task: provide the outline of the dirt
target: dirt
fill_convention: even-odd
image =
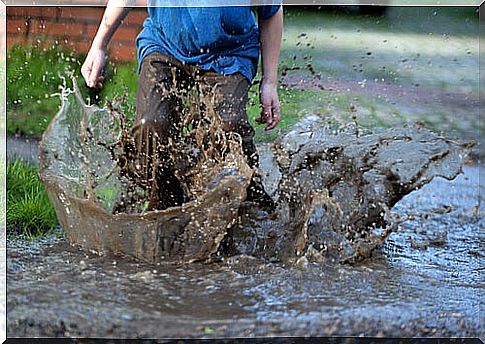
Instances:
[[[370,134],[352,124],[342,130],[326,126],[315,116],[306,117],[290,132],[262,153],[263,169],[263,183],[276,204],[276,210],[267,214],[254,203],[245,201],[248,184],[253,172],[246,163],[237,137],[229,138],[224,133],[211,106],[211,99],[200,93],[189,99],[191,105],[187,117],[193,125],[178,142],[172,142],[168,150],[161,142],[152,141],[154,154],[165,148],[169,157],[161,167],[183,165],[183,168],[173,168],[174,175],[190,197],[184,204],[158,210],[143,209],[148,189],[137,186],[145,182],[138,173],[131,173],[125,166],[134,165],[141,171],[138,155],[129,156],[133,140],[124,124],[124,116],[110,107],[102,109],[84,104],[78,91],[65,90],[62,109],[49,126],[40,145],[41,166],[40,173],[69,242],[100,253],[126,254],[151,263],[163,262],[172,263],[203,261],[215,261],[238,254],[242,254],[298,264],[307,260],[323,262],[327,259],[344,263],[353,263],[369,257],[372,251],[380,247],[401,220],[391,217],[389,209],[405,195],[420,188],[438,175],[450,180],[458,176],[473,144],[455,142],[436,135],[420,126],[396,128]],[[186,151],[197,151],[197,155],[186,155]]]
[[[114,213],[114,202],[96,188],[90,198],[84,183],[95,180],[98,185],[123,186],[109,173],[119,168],[108,149],[82,150],[77,131],[58,123],[77,123],[72,118],[50,125],[59,133],[54,152],[44,140],[44,152],[52,158],[44,168],[56,175],[43,173],[64,229],[47,238],[30,242],[21,239],[9,240],[7,249],[8,311],[7,329],[9,336],[110,337],[139,338],[173,337],[280,336],[481,336],[484,330],[478,316],[484,302],[481,274],[485,241],[481,232],[483,187],[479,185],[480,166],[464,166],[465,175],[458,175],[467,159],[469,145],[447,140],[419,126],[370,133],[352,125],[340,131],[323,125],[317,116],[308,116],[275,144],[259,146],[263,184],[278,205],[275,214],[269,214],[244,199],[244,165],[220,176],[201,197],[179,207],[135,213]],[[77,111],[68,112],[82,117],[85,108],[74,98],[68,96]],[[115,143],[118,136],[99,131],[106,142]],[[110,164],[89,164],[93,156]],[[108,118],[102,110],[98,114],[90,118]],[[169,232],[169,228],[179,228],[179,232]],[[204,237],[190,237],[191,232]]]
[[[7,241],[7,278],[8,284],[7,307],[7,329],[9,337],[39,336],[125,338],[159,338],[190,337],[203,338],[276,336],[343,336],[432,337],[483,337],[485,329],[479,315],[484,306],[483,270],[485,239],[482,231],[483,223],[483,186],[478,183],[483,170],[482,166],[465,166],[464,173],[452,181],[436,178],[420,190],[411,193],[396,204],[393,211],[400,216],[409,216],[409,220],[400,225],[398,231],[390,234],[383,246],[364,262],[352,265],[334,264],[330,262],[288,265],[240,255],[212,264],[197,263],[177,265],[149,264],[126,257],[107,255],[103,257],[69,245],[65,240],[54,236],[32,242],[17,239]],[[415,249],[412,243],[424,243],[440,237],[445,243]]]

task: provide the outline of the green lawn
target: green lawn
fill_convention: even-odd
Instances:
[[[62,77],[66,78],[71,72],[80,68],[80,59],[73,54],[56,46],[45,48],[26,47],[14,46],[7,51],[7,134],[14,134],[18,133],[28,136],[40,136],[47,126],[50,120],[60,107],[60,99],[52,95],[60,91],[59,87],[63,84]]]
[[[50,121],[60,108],[61,103],[58,94],[62,85],[66,82],[68,87],[72,87],[70,79],[73,75],[77,80],[81,90],[87,101],[89,96],[88,91],[80,74],[80,68],[84,60],[84,56],[76,54],[59,46],[54,45],[49,48],[13,46],[7,52],[7,134],[18,134],[28,136],[39,137],[47,127]],[[135,63],[118,65],[108,64],[106,72],[108,79],[104,88],[101,93],[102,98],[112,100],[117,96],[128,94],[127,110],[134,106],[134,95],[136,90]]]
[[[21,234],[27,237],[37,237],[48,233],[54,229],[57,224],[57,220],[55,212],[49,201],[44,185],[39,180],[37,176],[37,167],[28,164],[20,160],[16,160],[12,162],[7,162],[6,170],[7,192],[7,211],[6,215],[7,229],[9,233]]]

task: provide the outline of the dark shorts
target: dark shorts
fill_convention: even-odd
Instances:
[[[137,158],[132,163],[131,171],[135,171],[142,186],[149,193],[150,209],[163,209],[170,206],[179,205],[185,202],[184,193],[169,166],[163,162],[163,157],[153,150],[161,144],[166,144],[170,139],[177,140],[181,133],[181,117],[184,104],[180,95],[192,89],[197,83],[201,83],[218,93],[214,107],[217,114],[221,118],[223,129],[227,132],[236,132],[241,136],[243,152],[247,157],[248,164],[254,168],[258,165],[258,155],[253,141],[254,131],[248,120],[245,108],[247,102],[250,83],[241,73],[224,76],[212,71],[205,71],[193,65],[185,64],[171,57],[157,53],[151,53],[142,62],[138,85],[136,120],[132,130]]]
[[[243,150],[248,159],[248,164],[252,167],[256,167],[258,160],[255,146],[253,141],[254,131],[247,118],[246,107],[250,85],[249,81],[240,73],[229,75],[222,75],[212,71],[205,71],[193,65],[185,64],[173,58],[156,52],[147,56],[142,62],[138,85],[137,102],[137,112],[135,125],[133,129],[135,136],[137,132],[147,132],[147,129],[154,130],[158,133],[159,137],[163,140],[170,136],[174,137],[182,130],[173,124],[178,123],[182,105],[179,98],[174,96],[164,96],[163,88],[174,91],[179,94],[190,90],[197,81],[213,88],[217,87],[220,96],[214,108],[221,119],[225,131],[238,133],[242,139]]]

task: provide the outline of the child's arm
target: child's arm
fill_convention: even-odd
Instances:
[[[277,72],[283,26],[283,11],[281,7],[270,19],[259,19],[261,50],[263,76],[260,87],[260,100],[262,107],[261,115],[257,120],[258,123],[267,123],[268,125],[264,130],[271,130],[280,122],[280,104],[277,91],[278,83],[278,77]]]
[[[105,64],[106,56],[106,48],[111,38],[123,20],[129,12],[131,8],[126,6],[133,5],[134,1],[128,0],[109,0],[100,25],[91,46],[85,61],[81,69],[81,73],[85,80],[88,87],[93,87],[98,88],[102,87],[103,78],[102,73]]]

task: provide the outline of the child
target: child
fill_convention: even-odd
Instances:
[[[251,83],[256,73],[259,54],[261,50],[263,76],[260,86],[260,101],[263,110],[256,122],[267,125],[265,130],[273,130],[280,120],[280,106],[277,90],[277,68],[281,41],[283,21],[282,7],[278,5],[257,7],[258,25],[250,6],[206,7],[148,7],[149,16],[136,40],[138,53],[139,71],[136,120],[133,132],[138,152],[146,152],[148,147],[153,147],[153,140],[164,142],[181,128],[174,127],[180,106],[178,98],[166,95],[165,90],[185,91],[199,82],[213,87],[217,85],[220,96],[215,108],[225,130],[237,132],[242,138],[243,150],[251,167],[257,167],[258,157],[253,140],[254,130],[248,121],[245,108]],[[105,64],[106,48],[110,39],[130,9],[126,7],[118,7],[110,0],[81,72],[88,86],[98,88],[102,86],[102,71]],[[180,191],[173,185],[166,187],[174,180],[165,174],[165,183],[157,181],[151,191],[151,209],[162,209],[168,206],[179,205],[183,202]],[[273,206],[270,197],[265,193],[259,178],[255,176],[251,182],[247,197],[269,210]],[[172,201],[167,204],[158,204],[158,195],[162,191]],[[145,158],[146,175],[147,182],[152,174],[148,167],[150,158],[149,153]]]

